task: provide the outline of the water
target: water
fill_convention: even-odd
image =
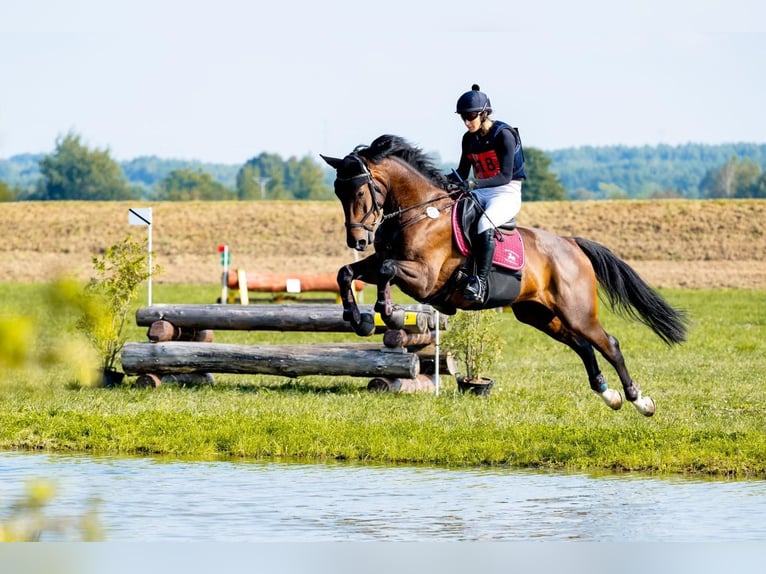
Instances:
[[[98,457],[0,452],[0,516],[22,491],[27,478],[55,478],[59,491],[48,514],[55,516],[83,514],[89,498],[99,497],[98,513],[108,541],[131,542],[155,541],[286,542],[395,541],[636,541],[657,542],[766,541],[766,481],[714,481],[625,475],[597,476],[498,469],[448,469],[428,467],[260,462],[192,462],[145,458]]]

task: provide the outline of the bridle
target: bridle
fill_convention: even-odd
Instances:
[[[378,196],[384,196],[365,161],[356,151],[367,146],[358,146],[348,157],[353,158],[361,167],[362,173],[357,175],[345,178],[338,176],[336,181],[346,183],[351,183],[356,190],[361,182],[366,183],[372,200],[372,206],[358,223],[345,222],[347,229],[361,228],[370,233],[374,233],[377,227],[385,221],[399,216],[406,212],[425,206],[435,202],[444,200],[444,197],[438,197],[426,200],[398,210],[388,214],[383,214],[383,206],[378,200]],[[401,224],[401,230],[428,216],[422,215],[413,218]],[[452,197],[463,193],[461,188],[456,186],[451,190],[447,190],[447,197]],[[456,203],[454,199],[450,203],[440,208],[439,211],[444,211]],[[366,223],[369,218],[373,219],[371,224]]]
[[[383,222],[384,218],[382,205],[378,200],[378,195],[383,196],[384,194],[379,188],[368,167],[366,162],[356,153],[359,148],[358,146],[348,157],[353,158],[361,167],[362,173],[357,175],[345,178],[339,176],[335,179],[339,182],[352,184],[355,190],[359,187],[359,182],[366,183],[372,200],[372,207],[369,209],[358,223],[345,222],[348,229],[361,228],[370,233],[374,233],[376,228]],[[367,220],[372,218],[372,223],[368,224]],[[338,195],[337,189],[335,194]]]

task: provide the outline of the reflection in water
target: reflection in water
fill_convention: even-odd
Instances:
[[[0,509],[20,493],[26,478],[54,477],[59,483],[59,494],[51,510],[53,514],[77,514],[89,497],[100,497],[99,513],[108,541],[255,541],[259,542],[496,540],[513,541],[554,540],[617,541],[761,541],[766,539],[766,481],[707,481],[618,475],[605,477],[499,469],[456,469],[329,464],[295,464],[268,462],[191,462],[138,458],[93,457],[0,452]]]

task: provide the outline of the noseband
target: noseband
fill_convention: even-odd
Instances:
[[[361,228],[370,233],[374,233],[377,226],[379,226],[383,219],[383,211],[382,206],[378,201],[378,195],[383,195],[372,175],[366,163],[357,153],[358,147],[348,156],[354,159],[361,167],[362,173],[348,178],[337,177],[337,182],[351,183],[355,190],[362,183],[366,183],[372,200],[372,207],[365,213],[360,222],[356,223],[345,222],[348,229]],[[366,223],[369,218],[372,218],[372,223]]]

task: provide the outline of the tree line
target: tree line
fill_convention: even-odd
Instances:
[[[733,198],[766,197],[766,144],[739,143],[714,145],[690,143],[676,146],[665,145],[636,147],[616,146],[569,148],[550,152],[553,168],[571,199],[593,199],[681,197],[691,199],[728,197]]]
[[[83,144],[80,135],[71,132],[57,139],[54,151],[49,154],[27,154],[0,161],[0,201],[51,200],[143,200],[147,201],[304,199],[309,200],[333,200],[334,171],[310,156],[284,159],[277,154],[261,153],[240,166],[144,157],[120,163],[111,158],[108,150],[91,149]],[[766,145],[750,144],[713,145],[687,144],[682,146],[630,147],[623,146],[583,147],[547,152],[532,147],[524,148],[528,178],[523,189],[524,201],[681,197],[686,198],[719,198],[766,197]],[[447,174],[455,165],[447,163],[441,166]]]

